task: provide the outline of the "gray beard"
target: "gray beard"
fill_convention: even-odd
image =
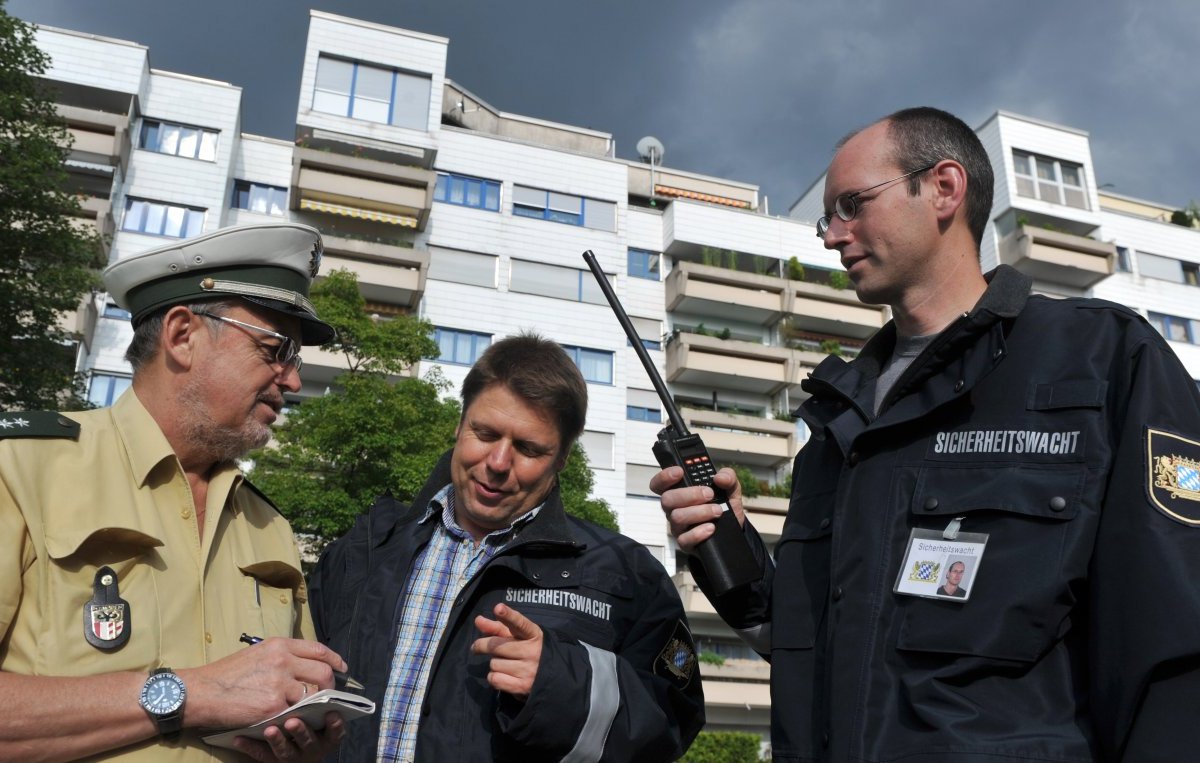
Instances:
[[[180,400],[183,425],[183,435],[190,448],[205,454],[216,463],[237,461],[252,450],[262,447],[270,440],[270,428],[248,417],[240,427],[230,428],[217,425],[208,416],[208,409],[200,390],[201,380],[194,379],[189,381],[181,391]]]

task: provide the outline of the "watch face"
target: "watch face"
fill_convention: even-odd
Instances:
[[[149,712],[155,715],[164,715],[172,713],[179,709],[183,703],[185,692],[182,681],[173,674],[159,674],[148,679],[142,690],[141,703]]]

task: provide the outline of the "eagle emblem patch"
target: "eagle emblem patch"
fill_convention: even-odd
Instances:
[[[655,660],[653,669],[655,674],[668,679],[681,688],[689,684],[695,671],[696,657],[690,632],[682,622],[678,622],[675,629]]]
[[[1147,487],[1149,500],[1158,510],[1177,521],[1193,527],[1200,526],[1200,442],[1167,432],[1148,428],[1146,437],[1147,467],[1148,482]]]

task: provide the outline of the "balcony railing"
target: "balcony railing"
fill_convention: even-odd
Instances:
[[[376,159],[297,146],[293,152],[292,199],[293,208],[355,218],[370,222],[386,223],[423,230],[428,220],[437,174],[431,170],[404,164],[394,164]]]
[[[1116,256],[1115,244],[1059,231],[1054,231],[1021,224],[1000,242],[999,257],[1001,263],[1012,266],[1037,280],[1086,290],[1113,273]]]
[[[384,303],[408,310],[416,309],[424,293],[429,264],[429,252],[425,250],[333,236],[324,236],[325,254],[321,270],[326,273],[336,268],[344,268],[356,273],[361,295],[369,302]]]
[[[681,412],[690,428],[700,433],[714,460],[718,463],[732,463],[773,468],[790,461],[795,451],[795,426],[791,422],[694,408],[684,408]]]

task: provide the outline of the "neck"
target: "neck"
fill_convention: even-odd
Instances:
[[[932,276],[910,288],[891,306],[898,334],[902,336],[926,336],[939,333],[958,317],[972,309],[986,290],[987,284],[978,266],[978,252],[972,247],[963,247],[955,254],[941,259],[931,267]]]

